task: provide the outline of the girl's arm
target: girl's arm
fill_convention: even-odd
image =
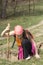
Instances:
[[[5,29],[1,34],[1,36],[8,36],[8,33]],[[9,34],[9,36],[11,36],[15,35],[15,32],[14,31],[10,31]]]

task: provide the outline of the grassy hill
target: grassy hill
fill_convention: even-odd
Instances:
[[[40,9],[39,6],[38,4],[36,7],[35,15],[29,15],[31,16],[27,15],[23,15],[10,17],[7,19],[5,19],[1,20],[0,18],[0,35],[1,33],[3,30],[4,28],[5,30],[5,26],[6,27],[9,22],[11,26],[11,30],[13,30],[15,25],[22,25],[24,29],[25,28],[28,28],[33,35],[34,35],[35,39],[33,39],[37,42],[43,42],[43,6],[40,6]],[[1,58],[1,54],[0,57],[0,65],[43,65],[43,50],[41,50],[40,55],[41,58],[39,59],[35,59],[37,58],[33,57],[29,60],[28,61],[24,60],[20,61],[22,60],[16,61],[14,60],[16,59],[12,59],[15,61],[12,62],[8,60],[7,60],[4,58],[5,59]],[[6,43],[7,45],[7,42],[5,38],[4,40],[0,40],[0,51],[2,51],[2,52],[7,50]],[[17,53],[17,45],[15,44],[14,48],[9,48],[12,50],[16,50]],[[11,37],[10,39],[11,45],[13,41],[13,37]],[[39,15],[39,13],[40,13],[40,14]],[[17,13],[17,15],[18,15],[18,14]],[[0,36],[0,37],[1,37],[2,36]],[[1,46],[1,44],[2,44],[2,45]],[[5,46],[5,47],[4,48],[4,46]],[[2,56],[3,56],[3,55],[2,54]]]
[[[42,24],[37,27],[38,23],[39,25],[40,23],[43,19],[43,15],[41,16],[29,16],[31,17],[27,16],[23,16],[15,18],[14,17],[4,20],[0,20],[0,33],[1,33],[3,29],[7,26],[7,23],[10,23],[11,25],[11,31],[14,27],[14,26],[19,24],[23,26],[24,28],[28,28],[35,37],[35,41],[38,42],[43,41],[43,31],[42,32],[43,28],[43,24]],[[26,60],[19,61],[15,61],[15,60],[14,58],[14,62],[13,62],[3,59],[0,58],[0,65],[25,65],[23,64],[28,65],[38,65],[36,64],[41,65],[43,65],[43,51],[41,50],[40,54],[41,58],[39,59],[37,59],[33,57],[32,56],[31,60],[26,61]],[[2,43],[3,45],[7,43],[6,40],[0,40],[0,45]],[[15,49],[17,52],[17,45],[15,45],[13,49]],[[4,51],[2,50],[4,49],[4,50],[8,48],[3,48],[4,47],[0,48],[0,50]],[[14,41],[13,40],[13,37],[12,36],[10,42]],[[36,27],[32,29],[33,26],[37,26]],[[42,34],[42,35],[37,36],[38,34]],[[0,46],[0,47],[1,47],[2,46]]]

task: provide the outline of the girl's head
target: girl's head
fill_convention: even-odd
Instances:
[[[23,31],[23,27],[19,25],[18,25],[16,26],[15,26],[14,30],[16,35],[19,35],[17,36],[22,35]]]

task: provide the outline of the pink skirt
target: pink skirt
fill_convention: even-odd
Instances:
[[[33,55],[35,55],[36,51],[34,44],[35,43],[33,39],[32,41],[32,51]]]
[[[18,57],[19,61],[21,59],[23,59],[23,50],[22,46],[19,46],[18,49]]]
[[[19,61],[21,59],[23,59],[24,55],[23,54],[23,50],[22,46],[19,46],[18,49],[18,57]],[[32,55],[35,55],[35,49],[36,51],[34,44],[35,43],[32,39],[32,51],[31,49]]]

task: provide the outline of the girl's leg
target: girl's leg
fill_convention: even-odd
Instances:
[[[32,50],[33,54],[35,54],[36,59],[37,58],[40,58],[40,55],[39,57],[38,52],[35,41],[32,39]],[[34,52],[35,52],[36,53],[34,53]]]
[[[29,55],[30,57],[32,46],[30,40],[26,39],[23,39],[22,44],[23,49],[24,59],[28,57]]]

